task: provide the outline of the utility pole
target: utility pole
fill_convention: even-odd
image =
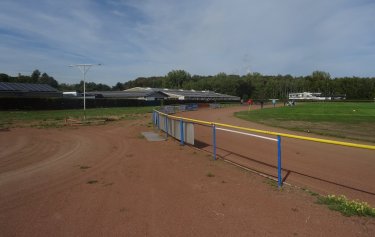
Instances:
[[[83,106],[84,112],[84,120],[86,117],[86,112],[85,114],[86,106],[86,90],[85,88],[86,74],[91,67],[94,66],[99,66],[102,64],[75,64],[73,65],[69,65],[69,67],[78,67],[81,72],[82,72],[83,78],[83,94],[84,108]]]

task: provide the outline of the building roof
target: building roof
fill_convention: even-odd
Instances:
[[[236,101],[241,99],[237,96],[233,96],[224,94],[217,93],[212,91],[205,90],[201,91],[197,90],[191,90],[175,89],[159,88],[139,87],[135,87],[124,91],[131,92],[146,92],[150,91],[159,92],[165,93],[167,95],[171,98],[182,100],[227,100],[229,101],[234,100]]]
[[[131,99],[136,98],[146,98],[150,97],[157,98],[163,98],[168,97],[166,94],[158,92],[159,91],[98,91],[96,92],[90,92],[90,94],[93,94],[98,95],[104,98],[126,98]]]
[[[62,97],[62,92],[46,84],[42,84],[22,83],[0,82],[0,96],[1,98],[12,97],[26,97],[24,98],[33,97],[45,97],[43,98],[50,97]]]
[[[4,82],[0,82],[0,92],[59,92],[58,90],[46,84],[42,84],[22,83],[16,83]]]

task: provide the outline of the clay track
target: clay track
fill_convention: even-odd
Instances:
[[[302,187],[306,187],[322,194],[343,194],[351,198],[363,200],[375,205],[375,171],[375,151],[363,149],[346,147],[293,139],[287,138],[282,138],[282,175],[285,182]],[[277,177],[277,147],[276,142],[232,133],[224,131],[217,130],[217,153],[220,157],[236,163],[271,177]],[[231,107],[233,108],[213,109],[202,109],[198,111],[181,113],[180,116],[191,118],[252,128],[323,138],[323,137],[306,133],[298,133],[280,129],[268,127],[246,121],[241,120],[233,116],[234,112],[248,109],[245,107]],[[212,129],[206,126],[196,125],[196,133],[197,147],[212,153]],[[359,141],[348,141],[357,143]],[[327,138],[336,140],[336,138]],[[260,109],[256,107],[252,109]]]
[[[141,132],[154,130],[149,124],[150,115],[131,121],[122,121],[100,126],[52,129],[19,128],[0,132],[0,236],[152,236],[375,236],[375,220],[368,218],[344,217],[339,213],[330,211],[324,206],[314,204],[315,198],[302,190],[287,187],[281,192],[268,184],[266,179],[219,161],[212,162],[211,155],[188,146],[179,146],[178,142],[172,139],[161,142],[149,142],[140,136]],[[202,140],[207,134],[199,130]],[[224,148],[235,144],[222,144],[218,144]],[[261,148],[252,145],[245,150]],[[225,110],[219,112],[226,114]]]

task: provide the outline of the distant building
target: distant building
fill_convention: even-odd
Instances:
[[[322,93],[303,92],[301,93],[289,93],[289,100],[314,100],[318,101],[329,100],[344,100],[346,99],[346,95],[337,95],[326,97],[327,96],[322,96]]]
[[[240,102],[240,97],[222,94],[207,90],[201,90],[203,91],[195,90],[172,89],[162,88],[139,87],[135,87],[130,89],[122,91],[96,91],[86,92],[86,99],[112,98],[123,99],[142,100],[146,101],[165,100],[188,101],[233,101]],[[16,83],[0,82],[0,97],[62,97],[66,98],[79,99],[83,97],[83,93],[72,91],[66,92],[62,92],[46,84]]]
[[[324,97],[320,95],[323,93],[321,93],[303,92],[301,93],[289,93],[289,100],[331,100],[331,97]]]
[[[75,97],[79,96],[79,93],[75,91],[71,91],[69,92],[63,92],[63,97]]]
[[[95,95],[95,98],[112,98],[131,99],[142,100],[149,101],[160,100],[168,98],[168,97],[169,96],[164,93],[157,91],[150,90],[147,90],[143,91],[102,91],[90,92],[91,95]]]
[[[42,84],[20,83],[0,82],[0,97],[38,97],[62,97],[62,92],[46,84]]]
[[[167,100],[173,100],[200,101],[240,101],[240,97],[234,96],[223,94],[217,93],[212,91],[204,90],[201,91],[197,90],[170,89],[166,88],[160,88],[140,87],[135,87],[124,91],[127,92],[150,92],[150,91],[162,93],[166,95],[167,95]]]

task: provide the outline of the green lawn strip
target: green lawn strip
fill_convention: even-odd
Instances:
[[[297,131],[309,132],[321,135],[326,135],[335,137],[355,139],[364,141],[375,142],[374,136],[372,135],[375,131],[375,103],[326,103],[317,102],[313,103],[299,103],[293,107],[286,107],[268,108],[257,110],[236,112],[235,116],[242,119],[275,127],[279,127]]]
[[[19,122],[47,121],[61,121],[67,118],[77,119],[81,119],[85,116],[82,109],[76,109],[74,110],[60,110],[38,111],[0,111],[0,124],[11,124]],[[138,115],[152,112],[153,107],[149,106],[147,107],[128,107],[108,108],[104,108],[86,109],[86,119],[104,119],[108,118],[109,120],[114,119],[110,117],[117,117],[120,119],[128,119]]]
[[[260,122],[269,119],[284,121],[298,121],[321,122],[326,122],[349,123],[349,124],[365,122],[375,122],[375,103],[320,103],[301,103],[292,107],[288,107],[267,108],[259,110],[237,112],[235,116],[251,121]]]

